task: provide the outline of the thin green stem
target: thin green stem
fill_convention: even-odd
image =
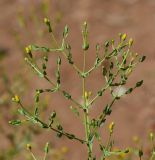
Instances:
[[[89,118],[89,110],[88,110],[86,102],[87,102],[85,94],[86,92],[86,88],[85,84],[86,86],[85,82],[86,84],[85,79],[85,77],[83,77],[82,82],[82,90],[83,100],[84,116],[85,133],[86,137],[85,137],[87,142],[88,152],[88,160],[92,160],[92,144],[90,144],[89,139],[90,133]],[[84,54],[83,69],[83,73],[85,72],[86,64],[86,52],[84,51],[83,55]]]
[[[86,141],[79,138],[72,134],[66,133],[68,132],[61,131],[56,129],[51,126],[50,125],[50,129],[65,136],[70,139],[73,139],[78,141],[82,143],[86,143]]]
[[[44,159],[42,160],[47,160],[47,153],[44,154]]]
[[[89,75],[92,71],[96,69],[96,67],[94,65],[93,67],[89,69],[89,70],[84,73],[87,75]],[[105,57],[99,62],[98,66],[99,66],[104,62],[106,58]]]
[[[23,109],[25,113],[25,117],[29,120],[33,119],[35,122],[36,123],[37,123],[44,128],[47,128],[48,130],[48,128],[52,130],[65,136],[70,139],[73,139],[78,141],[82,143],[86,143],[86,141],[79,138],[72,134],[68,133],[64,131],[61,131],[53,127],[48,125],[49,124],[44,123],[43,121],[38,118],[35,117],[28,111],[26,109],[21,102],[21,101],[17,104],[19,104],[22,109]]]
[[[99,96],[98,93],[88,104],[88,106],[92,105],[96,100]],[[108,86],[107,84],[105,88],[104,86],[101,90],[105,90],[109,87],[109,83]]]
[[[51,33],[53,39],[57,48],[59,48],[58,42],[57,41],[53,33]],[[73,68],[79,73],[81,73],[81,70],[74,64],[72,64]],[[63,50],[61,50],[62,53],[67,60],[67,55],[65,51]]]
[[[57,87],[56,83],[55,85],[54,82],[51,81],[48,76],[44,76],[45,79],[51,84],[55,87]],[[72,98],[69,99],[75,104],[81,108],[83,108],[82,105]],[[62,93],[63,95],[63,90],[59,88],[58,91]]]
[[[30,151],[31,157],[34,159],[32,160],[37,160],[33,153]]]

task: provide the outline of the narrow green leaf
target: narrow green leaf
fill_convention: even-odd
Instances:
[[[49,143],[47,142],[44,148],[44,152],[47,153],[49,152]]]
[[[135,87],[139,87],[143,84],[143,80],[140,80],[142,81],[137,82]]]
[[[146,56],[142,56],[139,60],[139,62],[143,62],[146,58]]]
[[[63,91],[63,95],[67,98],[65,99],[71,99],[71,95],[65,91]]]
[[[125,94],[130,94],[133,90],[133,88],[129,88],[126,92]]]
[[[51,50],[47,47],[40,47],[36,45],[31,45],[32,50],[35,51],[50,52],[49,51]]]
[[[38,75],[39,77],[43,78],[44,76],[44,75],[40,70],[37,65],[32,62],[31,60],[26,57],[25,60],[31,67]]]
[[[22,123],[21,120],[11,120],[10,122],[9,120],[9,124],[14,125],[20,125]]]
[[[103,66],[102,69],[102,75],[105,76],[106,76],[107,72],[106,68]]]
[[[76,108],[72,106],[70,106],[70,108],[74,114],[75,113],[78,117],[80,114],[77,108]]]
[[[66,25],[64,29],[63,36],[63,38],[67,38],[69,30],[68,26]]]

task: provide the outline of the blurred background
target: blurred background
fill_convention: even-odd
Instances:
[[[24,48],[29,44],[37,44],[41,46],[50,46],[52,43],[46,27],[43,22],[43,18],[47,16],[51,20],[57,40],[61,43],[63,28],[67,23],[70,29],[69,38],[72,48],[74,58],[77,66],[82,67],[82,53],[81,46],[82,42],[81,29],[82,22],[86,20],[89,25],[89,34],[90,48],[87,59],[87,68],[94,62],[95,54],[95,43],[103,44],[108,39],[114,39],[118,40],[118,33],[127,33],[128,37],[132,37],[134,41],[133,51],[148,57],[143,64],[139,64],[130,78],[129,84],[133,84],[142,79],[144,80],[144,85],[129,96],[125,96],[118,102],[114,106],[112,116],[107,123],[112,120],[116,123],[115,132],[115,145],[122,148],[133,144],[133,137],[137,136],[141,138],[144,145],[149,131],[155,131],[155,66],[154,62],[155,56],[155,0],[77,0],[79,1],[70,0],[0,0],[0,92],[0,160],[15,160],[29,158],[25,145],[30,142],[33,146],[35,154],[42,156],[44,144],[49,140],[52,147],[52,153],[55,159],[72,159],[77,160],[81,159],[86,159],[85,152],[85,148],[81,149],[81,145],[77,142],[74,143],[66,138],[58,139],[53,132],[41,129],[28,124],[20,127],[13,127],[8,124],[8,120],[17,118],[17,106],[11,102],[11,98],[14,94],[18,94],[27,108],[31,110],[33,103],[33,99],[36,88],[40,88],[48,86],[44,80],[38,78],[24,62]],[[52,96],[47,94],[41,98],[42,113],[42,117],[46,119],[47,112],[53,109],[57,111],[59,119],[67,130],[76,134],[80,137],[84,136],[82,125],[69,109],[70,102],[65,100],[59,95]],[[81,86],[79,77],[73,71],[68,64],[64,62],[62,77],[64,86],[80,102],[79,96],[81,93]],[[102,80],[97,71],[89,78],[87,87],[89,91],[96,91],[102,84]],[[91,111],[96,113],[101,111],[103,104],[106,104],[106,97],[99,100]],[[56,69],[54,57],[50,55],[50,61],[48,65],[51,78],[54,78],[54,70]],[[107,128],[106,125],[103,130]]]

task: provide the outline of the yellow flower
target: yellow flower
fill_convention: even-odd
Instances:
[[[128,34],[124,33],[121,38],[123,42],[124,41],[125,41],[127,36],[127,35]]]
[[[32,48],[30,44],[29,46],[25,47],[25,51],[27,54],[31,53]]]
[[[61,148],[61,152],[63,153],[67,153],[68,152],[68,148],[64,146],[64,147]]]
[[[137,143],[139,142],[139,138],[136,136],[134,136],[133,139],[134,142]]]
[[[44,22],[45,24],[49,24],[50,22],[48,18],[44,18]]]
[[[18,95],[15,95],[12,99],[13,102],[19,103],[20,101],[20,99]]]
[[[151,141],[155,140],[154,139],[154,135],[151,131],[149,135]]]
[[[27,150],[31,151],[32,147],[30,144],[27,144],[26,146]]]
[[[109,131],[111,135],[113,132],[113,131],[115,124],[116,123],[112,122],[109,124]]]

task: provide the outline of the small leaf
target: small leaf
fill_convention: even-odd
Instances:
[[[109,41],[106,41],[104,45],[106,46],[104,47],[109,47],[109,43],[110,45]]]
[[[63,38],[67,38],[69,30],[68,26],[66,25],[64,29],[63,36]]]
[[[48,153],[49,151],[49,143],[47,142],[44,148],[45,153]]]
[[[65,99],[71,99],[71,95],[65,91],[63,91],[63,95],[67,98]]]
[[[36,45],[31,45],[31,49],[34,51],[40,51],[45,52],[45,53],[50,51],[51,50],[47,47],[40,47]]]
[[[58,123],[57,128],[60,132],[61,131],[63,130],[63,127],[59,124]]]
[[[100,145],[100,150],[103,151],[105,147],[104,146],[100,144],[99,147]]]
[[[138,153],[140,158],[143,156],[143,152],[141,148]]]
[[[110,115],[112,111],[109,105],[106,105],[106,106],[103,112],[105,115]]]
[[[35,107],[35,109],[34,113],[35,117],[38,117],[39,113],[39,111],[38,107]]]
[[[61,138],[63,134],[61,133],[57,133],[57,137]]]
[[[56,113],[57,112],[53,111],[50,116],[50,119],[54,119],[56,117]]]
[[[28,116],[30,116],[30,114],[23,108],[19,108],[18,111],[21,115]]]
[[[59,56],[57,59],[57,64],[60,65],[61,65],[61,58]]]
[[[37,65],[32,62],[31,60],[26,57],[25,60],[31,67],[38,75],[39,77],[43,78],[44,76],[44,75],[40,70]]]
[[[133,90],[133,88],[129,88],[126,92],[125,94],[130,94]]]
[[[68,44],[66,44],[67,54],[67,58],[69,63],[72,64],[74,63],[72,59],[71,48],[72,47]]]
[[[85,51],[89,49],[88,35],[88,26],[86,21],[85,23],[84,21],[82,30],[83,40],[83,44],[82,47],[84,51],[85,49]]]
[[[102,69],[102,75],[105,76],[106,76],[107,72],[106,68],[103,66]]]
[[[113,69],[114,65],[112,61],[110,64],[110,69]]]
[[[143,62],[146,58],[146,56],[142,56],[139,60],[139,62]]]
[[[96,131],[95,134],[95,136],[97,140],[101,140],[100,134]]]
[[[97,94],[99,95],[97,96],[102,96],[103,93],[102,90],[100,92],[99,90]]]
[[[52,31],[52,29],[50,21],[48,18],[44,18],[44,23],[47,25],[49,33],[53,32]]]
[[[100,63],[100,58],[98,57],[96,57],[96,60],[94,65],[96,66],[94,67],[98,67]]]
[[[8,124],[15,125],[20,125],[22,123],[21,120],[13,120],[8,122],[10,123]]]
[[[143,80],[140,80],[142,81],[137,82],[135,87],[139,87],[143,84]]]
[[[76,136],[72,134],[68,134],[67,137],[70,139],[74,139],[75,137]]]
[[[75,113],[78,117],[80,114],[77,109],[78,108],[76,108],[72,106],[70,106],[70,108],[74,114]]]

